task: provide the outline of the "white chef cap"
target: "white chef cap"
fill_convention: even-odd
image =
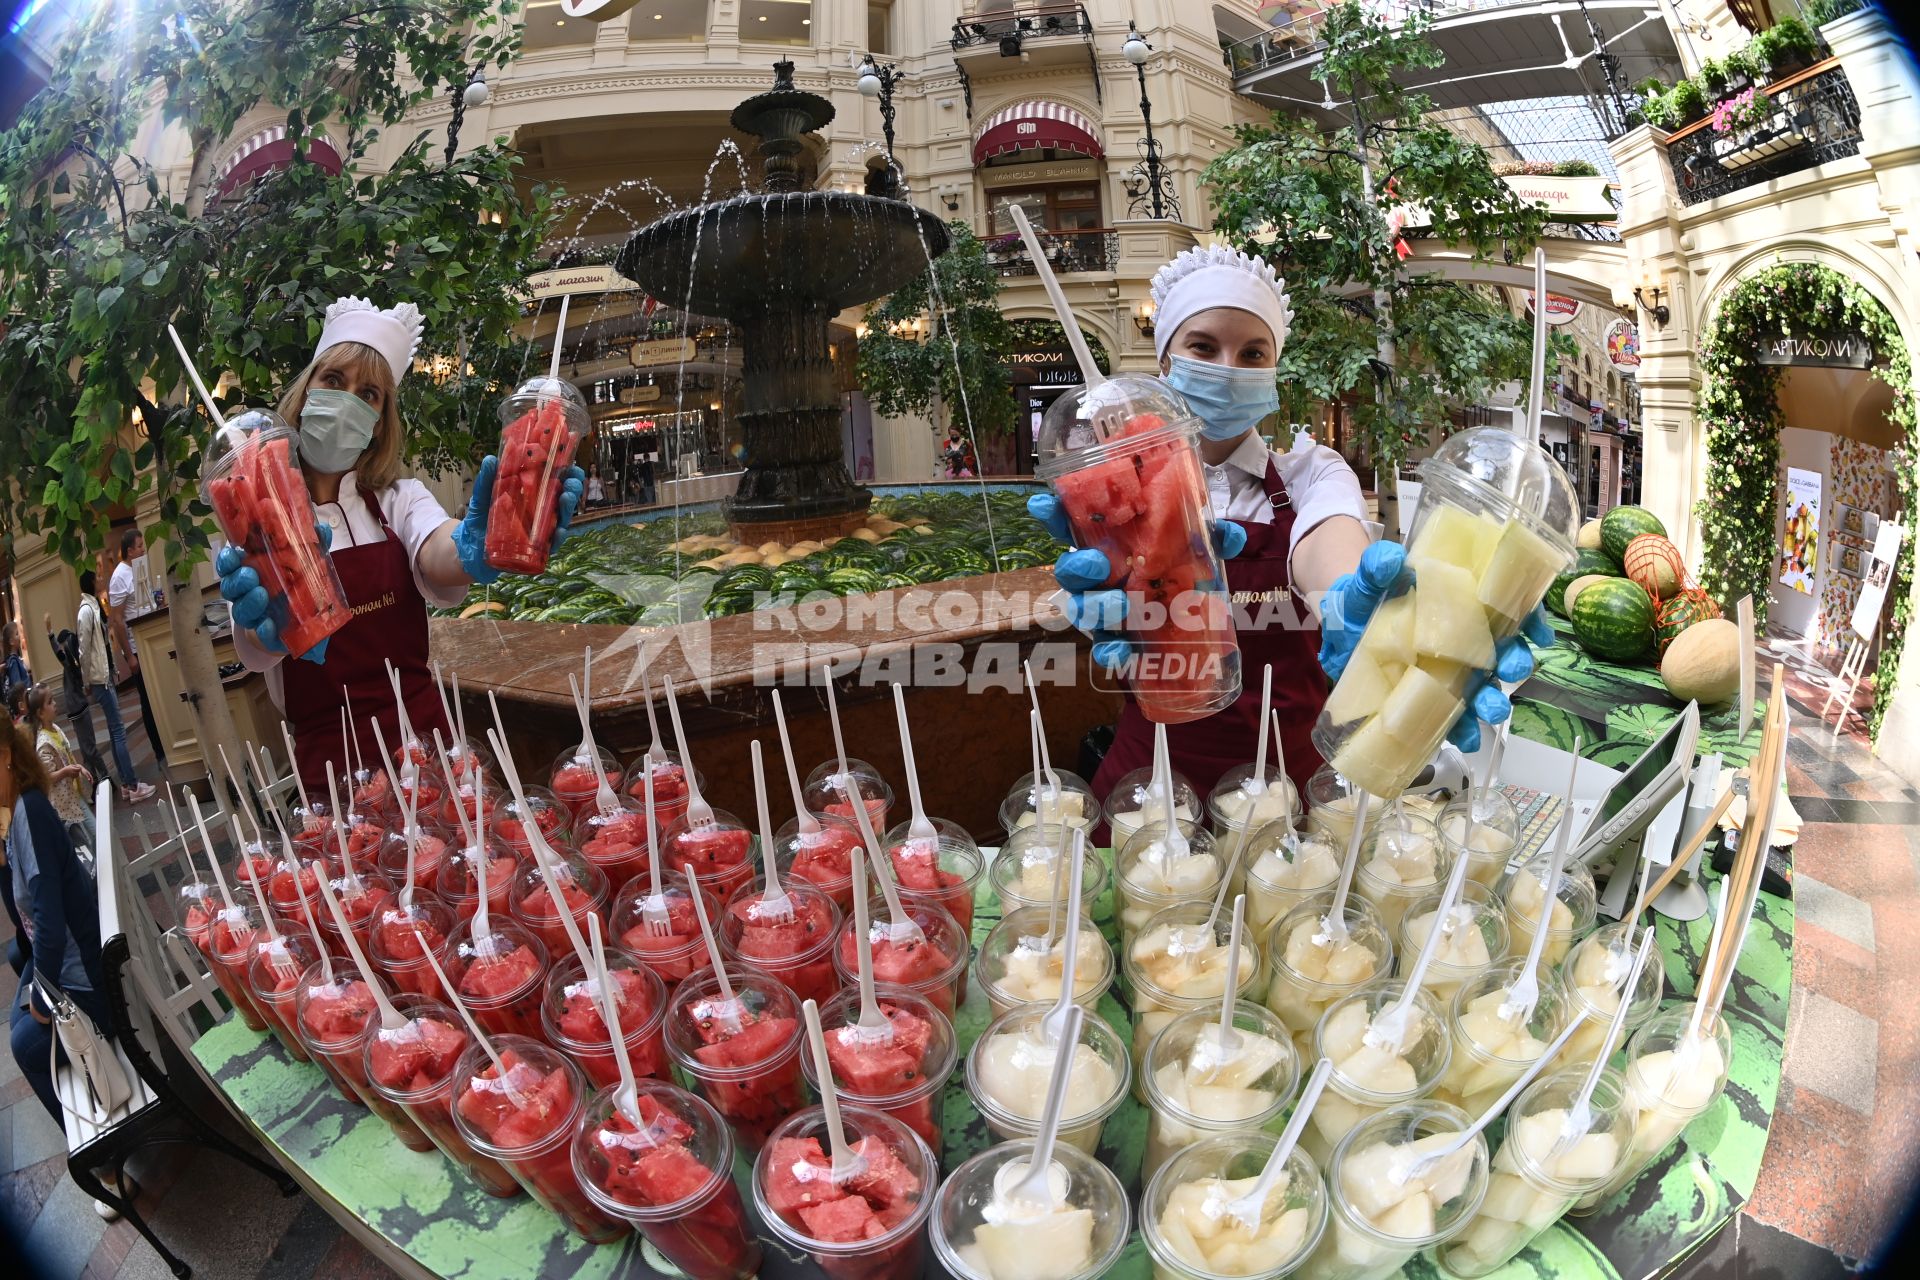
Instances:
[[[378,310],[370,300],[349,296],[337,300],[328,307],[322,332],[314,353],[315,359],[333,346],[352,341],[370,347],[385,358],[397,387],[409,368],[421,337],[424,317],[412,303],[402,303],[387,310]]]
[[[1266,322],[1273,334],[1277,356],[1288,335],[1292,314],[1283,283],[1269,263],[1228,247],[1218,245],[1187,250],[1156,272],[1151,288],[1155,309],[1156,354],[1164,358],[1177,331],[1191,317],[1210,308],[1228,307],[1246,311]]]

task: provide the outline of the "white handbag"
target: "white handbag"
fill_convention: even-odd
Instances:
[[[57,1048],[64,1048],[70,1063],[83,1076],[90,1096],[102,1116],[108,1115],[125,1105],[132,1097],[132,1088],[106,1037],[100,1033],[90,1017],[63,992],[36,973],[34,981],[51,1012],[57,1040],[50,1050],[51,1063],[57,1067]]]

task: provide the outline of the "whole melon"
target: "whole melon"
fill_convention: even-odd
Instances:
[[[1574,579],[1567,587],[1563,597],[1566,616],[1570,616],[1578,596],[1589,586],[1600,582],[1621,580],[1616,575],[1590,574]]]
[[[1598,548],[1586,548],[1578,551],[1573,565],[1566,571],[1556,576],[1545,597],[1548,608],[1567,617],[1569,607],[1563,600],[1566,587],[1576,579],[1590,575],[1621,576],[1620,564]]]
[[[1722,616],[1719,606],[1703,589],[1689,586],[1664,601],[1657,612],[1656,625],[1660,649],[1663,653],[1677,636],[1695,624]]]
[[[1684,560],[1677,548],[1661,534],[1641,534],[1630,542],[1622,559],[1625,576],[1647,591],[1655,600],[1663,601],[1679,593],[1686,583],[1686,572]]]
[[[1602,520],[1594,519],[1586,522],[1579,531],[1576,537],[1576,548],[1581,549],[1601,549],[1603,544],[1601,538]]]
[[[1627,548],[1634,538],[1649,533],[1667,536],[1667,531],[1658,517],[1644,507],[1636,506],[1620,506],[1610,511],[1601,519],[1601,544],[1604,550],[1618,560],[1623,560]]]
[[[1653,602],[1643,589],[1626,579],[1609,579],[1586,587],[1577,596],[1571,616],[1574,633],[1580,644],[1596,657],[1618,663],[1632,662],[1644,656],[1652,643],[1655,615]]]
[[[1660,674],[1667,689],[1676,699],[1697,701],[1703,705],[1724,703],[1737,695],[1740,683],[1740,651],[1739,630],[1736,624],[1722,617],[1697,623],[1681,632],[1668,646],[1660,664]]]

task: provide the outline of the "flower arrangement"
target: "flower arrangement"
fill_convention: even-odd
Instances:
[[[1711,111],[1711,128],[1715,133],[1724,134],[1762,124],[1772,115],[1772,103],[1768,95],[1756,88],[1750,87],[1742,92],[1717,103]]]

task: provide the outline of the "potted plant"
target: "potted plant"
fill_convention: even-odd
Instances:
[[[1800,17],[1788,15],[1755,39],[1754,45],[1766,41],[1765,60],[1774,78],[1778,79],[1811,65],[1819,56],[1819,42],[1812,29]]]
[[[1665,132],[1672,132],[1680,126],[1679,114],[1670,94],[1660,93],[1646,97],[1639,109],[1640,117],[1648,124]]]
[[[1599,177],[1599,170],[1592,162],[1582,159],[1570,159],[1557,162],[1552,167],[1552,175],[1559,177]]]
[[[1730,72],[1725,60],[1709,58],[1702,63],[1697,78],[1706,96],[1716,99],[1726,96],[1730,89]]]
[[[1667,97],[1672,107],[1678,125],[1683,126],[1706,116],[1709,106],[1707,96],[1700,83],[1690,78],[1678,82]]]

